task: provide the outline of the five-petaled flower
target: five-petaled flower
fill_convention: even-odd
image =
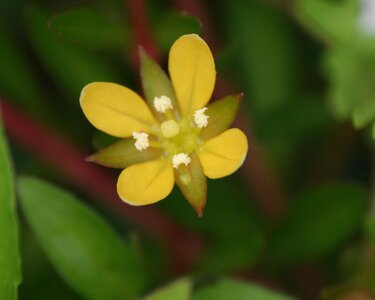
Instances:
[[[117,185],[118,194],[123,201],[132,205],[144,205],[154,203],[168,196],[176,182],[185,197],[201,217],[205,207],[207,194],[206,189],[206,176],[213,179],[223,177],[233,173],[241,166],[246,156],[248,147],[247,138],[241,130],[235,128],[227,129],[234,119],[242,98],[241,94],[228,96],[211,104],[207,105],[214,89],[216,73],[213,57],[207,45],[198,35],[191,34],[180,37],[173,45],[169,54],[169,68],[170,80],[161,67],[140,49],[142,83],[147,103],[136,93],[125,87],[113,83],[95,82],[84,87],[81,93],[80,103],[84,113],[90,122],[98,129],[121,139],[114,144],[86,158],[105,166],[125,169],[120,174]]]

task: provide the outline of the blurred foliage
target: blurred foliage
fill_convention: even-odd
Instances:
[[[248,299],[267,300],[292,300],[293,298],[272,292],[253,284],[248,284],[243,282],[230,279],[222,278],[212,283],[197,290],[196,294],[193,297],[194,300],[206,300],[213,299],[222,300],[231,299],[244,300]]]
[[[276,264],[280,264],[289,265],[298,261],[302,261],[308,259],[313,259],[330,254],[335,249],[357,229],[360,224],[366,209],[366,195],[361,187],[349,184],[342,184],[323,187],[308,192],[294,201],[292,206],[289,210],[289,214],[276,231],[270,241],[271,253],[266,257]]]
[[[20,198],[23,211],[29,223],[40,242],[44,250],[56,269],[69,285],[85,298],[96,300],[105,299],[136,299],[144,285],[145,277],[141,263],[134,250],[124,244],[99,217],[68,194],[40,180],[28,177],[19,179],[19,186]]]
[[[155,291],[151,294],[143,298],[145,300],[189,300],[190,298],[192,288],[192,284],[191,280],[186,278],[182,278],[175,281],[170,284]]]
[[[362,128],[372,123],[374,127],[373,134],[375,139],[375,86],[373,80],[375,73],[375,36],[368,33],[366,28],[360,22],[361,16],[366,12],[365,1],[353,0],[334,1],[320,0],[297,0],[296,13],[301,22],[324,42],[329,45],[325,55],[325,72],[330,84],[330,89],[328,93],[328,99],[332,111],[339,120],[351,118],[355,127]]]
[[[0,299],[6,299],[13,300],[17,299],[17,289],[21,279],[20,262],[18,244],[18,229],[15,208],[15,196],[13,178],[13,172],[6,142],[2,123],[0,121],[0,206],[0,271],[1,275],[0,290]]]
[[[206,282],[208,275],[254,272],[273,279],[283,290],[296,295],[300,289],[292,284],[293,268],[310,263],[326,266],[325,284],[334,286],[326,294],[333,299],[374,284],[374,257],[362,254],[374,249],[374,222],[362,223],[368,208],[372,144],[357,131],[353,143],[341,145],[336,133],[342,128],[331,117],[331,113],[339,121],[352,120],[355,127],[363,128],[375,122],[375,38],[363,35],[358,29],[359,0],[297,0],[285,10],[266,0],[203,2],[210,14],[220,47],[215,56],[219,79],[228,78],[232,93],[244,92],[242,113],[254,123],[253,134],[285,189],[288,201],[285,217],[280,220],[268,220],[256,203],[256,196],[240,173],[218,181],[208,180],[208,203],[203,219],[196,218],[177,189],[156,207],[168,215],[176,224],[201,236],[206,243],[189,274],[175,281],[168,273],[169,257],[158,241],[142,232],[136,248],[132,242],[125,242],[112,230],[113,226],[129,240],[130,224],[99,207],[111,224],[107,224],[88,204],[93,205],[90,197],[77,190],[79,199],[49,183],[29,177],[22,177],[19,182],[22,215],[21,221],[23,268],[24,279],[20,289],[20,299],[125,299],[133,299],[146,295],[144,299],[245,299],[272,300],[289,298],[256,285],[224,278]],[[87,124],[80,110],[78,101],[81,88],[91,81],[110,81],[122,84],[140,92],[138,77],[132,65],[134,42],[131,15],[121,0],[91,1],[2,0],[0,7],[0,96],[57,134],[92,152],[113,142],[113,138],[98,132]],[[5,300],[15,299],[15,286],[20,279],[16,249],[12,175],[2,134],[0,140],[0,208],[0,260],[0,271],[6,268],[9,278],[0,277],[0,296],[6,292]],[[175,11],[176,2],[147,0],[147,10],[152,36],[165,61],[170,47],[175,39],[185,33],[208,33],[197,17]],[[13,159],[17,172],[40,176],[67,186],[65,179],[51,166],[41,162],[11,139]],[[313,169],[334,169],[330,176],[313,180]],[[351,266],[342,271],[340,265],[349,251],[352,256]],[[343,153],[347,154],[337,167],[335,159]],[[156,288],[169,281],[173,282],[161,288]]]

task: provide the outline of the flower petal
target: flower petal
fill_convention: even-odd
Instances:
[[[226,130],[232,123],[236,116],[240,106],[244,94],[236,94],[227,96],[208,105],[206,114],[209,116],[208,123],[207,127],[202,128],[201,136],[204,140],[208,140],[220,134]]]
[[[127,138],[119,141],[113,144],[86,158],[86,161],[94,162],[101,165],[108,167],[115,168],[119,168],[123,169],[131,165],[147,161],[156,159],[161,157],[162,153],[160,149],[150,147],[147,149],[142,151],[138,151],[135,146],[135,140],[132,138]]]
[[[207,192],[207,185],[206,181],[201,164],[196,154],[192,153],[190,156],[191,160],[188,165],[181,164],[175,171],[175,180],[181,191],[185,197],[191,205],[196,211],[201,218],[206,204]]]
[[[191,114],[194,111],[203,107],[209,100],[212,94],[214,87],[216,74],[214,60],[211,51],[205,42],[197,34],[190,34],[180,37],[172,46],[169,55],[169,71],[171,78],[177,97],[182,115],[186,116]]]
[[[236,128],[233,128],[226,131],[220,135],[206,142],[198,154],[205,174],[208,177],[214,179],[223,177],[231,174],[237,170],[242,164],[246,156],[248,148],[248,143],[245,134],[240,130]]]
[[[98,129],[114,136],[121,137],[130,137],[133,131],[142,131],[149,132],[151,127],[156,121],[146,104],[139,95],[127,88],[117,84],[101,82],[95,82],[87,85],[81,90],[80,103],[83,111],[88,120]]]
[[[137,206],[151,204],[161,200],[169,195],[169,194],[173,188],[174,182],[174,178],[173,169],[170,163],[166,160],[159,159],[139,164],[136,164],[129,167],[122,171],[118,180],[117,187],[118,194],[123,201],[129,204]]]

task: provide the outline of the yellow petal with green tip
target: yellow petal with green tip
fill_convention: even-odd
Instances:
[[[86,85],[82,90],[80,100],[81,107],[85,115],[92,125],[98,129],[116,137],[127,137],[131,136],[133,131],[141,131],[150,132],[150,128],[156,121],[146,104],[139,95],[127,88],[117,84],[102,82],[96,82]]]
[[[198,154],[203,168],[204,174],[208,177],[214,179],[224,177],[233,173],[241,166],[246,156],[248,148],[248,143],[245,134],[240,130],[236,128],[227,130],[218,136],[207,141],[199,152]]]
[[[117,187],[118,194],[123,201],[131,205],[138,206],[151,204],[161,200],[168,196],[172,190],[174,185],[174,177],[172,165],[169,161],[160,159],[133,165],[122,171],[118,180]]]
[[[206,105],[210,98],[214,89],[216,74],[214,60],[211,52],[205,41],[195,34],[181,36],[172,46],[169,55],[169,71],[179,104],[182,115],[186,116],[191,114],[196,110],[201,108]]]

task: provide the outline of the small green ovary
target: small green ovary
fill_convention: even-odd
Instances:
[[[187,119],[181,119],[178,123],[174,120],[169,120],[162,123],[160,127],[160,132],[159,137],[164,153],[164,157],[171,157],[178,153],[183,153],[190,154],[198,149],[200,144],[200,140],[199,136],[200,130],[196,127],[191,125],[191,120]]]

